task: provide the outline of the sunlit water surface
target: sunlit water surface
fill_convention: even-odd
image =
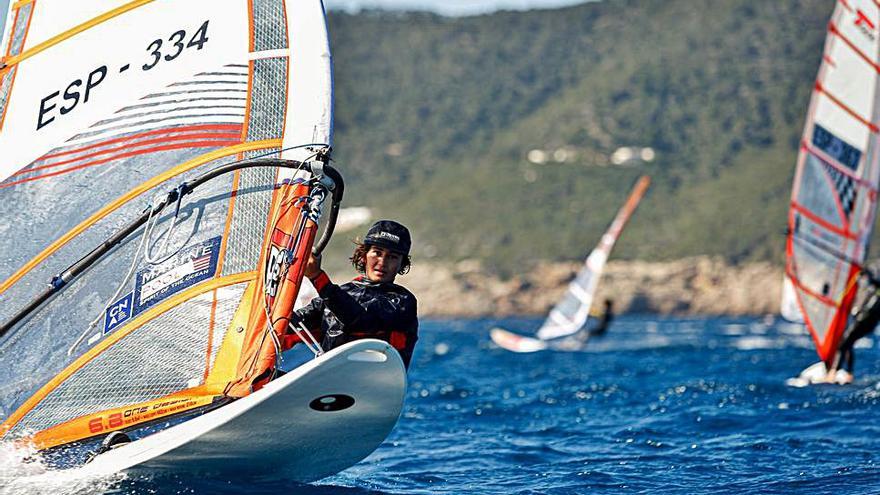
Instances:
[[[404,413],[394,432],[376,453],[355,467],[312,485],[296,485],[283,480],[222,482],[200,479],[133,479],[123,475],[72,484],[59,475],[51,482],[32,483],[33,476],[46,470],[41,465],[21,461],[27,454],[0,443],[0,493],[184,493],[418,494],[715,493],[880,493],[880,354],[869,339],[857,351],[857,380],[850,386],[788,387],[784,381],[817,359],[809,339],[798,326],[759,319],[685,319],[629,316],[618,318],[605,338],[592,340],[583,352],[545,352],[518,355],[504,351],[489,343],[488,330],[497,325],[525,333],[535,329],[539,319],[423,321]]]

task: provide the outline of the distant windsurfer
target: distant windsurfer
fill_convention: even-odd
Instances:
[[[839,383],[850,383],[854,375],[854,345],[860,339],[872,333],[880,321],[880,282],[870,271],[862,271],[868,282],[869,295],[851,320],[843,335],[842,339],[831,365],[828,370],[828,381]]]
[[[590,326],[589,324],[573,335],[555,341],[551,341],[551,348],[558,350],[563,350],[570,351],[583,349],[587,342],[590,338],[603,336],[607,331],[614,317],[613,306],[613,300],[609,299],[605,299],[604,304],[604,311],[601,316],[598,316],[598,323],[594,326]]]
[[[596,337],[604,335],[606,333],[609,326],[614,317],[613,306],[613,300],[609,299],[605,299],[604,304],[604,311],[599,320],[598,324],[594,327],[588,329],[587,331],[590,337]]]
[[[411,265],[410,255],[411,237],[408,228],[394,221],[380,220],[369,229],[362,243],[358,244],[349,261],[361,275],[350,282],[338,286],[331,282],[328,276],[321,268],[321,258],[311,257],[304,273],[312,282],[319,295],[306,306],[294,312],[293,321],[302,323],[322,344],[322,348],[326,351],[355,340],[373,338],[386,341],[399,352],[408,369],[418,336],[417,302],[415,296],[405,288],[394,283],[396,276],[407,273]],[[289,348],[299,340],[290,334],[283,344],[283,348]]]

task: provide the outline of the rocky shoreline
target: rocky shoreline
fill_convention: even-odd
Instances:
[[[779,312],[782,282],[782,267],[769,263],[749,263],[732,265],[719,258],[696,257],[669,262],[613,261],[608,263],[599,287],[597,299],[612,298],[617,312],[693,315],[761,315]],[[410,273],[400,278],[400,282],[415,293],[419,301],[419,314],[424,317],[478,317],[546,314],[563,293],[568,283],[580,267],[581,263],[548,263],[537,267],[529,273],[503,280],[488,274],[477,260],[449,264],[421,262],[415,265]]]

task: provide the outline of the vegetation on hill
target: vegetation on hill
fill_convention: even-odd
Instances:
[[[562,9],[452,18],[423,13],[362,12],[358,14],[332,13],[329,18],[335,61],[336,91],[336,157],[348,180],[347,205],[373,205],[381,216],[397,218],[413,228],[415,260],[479,258],[502,274],[529,270],[537,260],[581,260],[596,243],[638,175],[651,174],[654,185],[615,250],[615,258],[661,260],[701,254],[721,255],[730,261],[782,259],[786,211],[797,148],[833,2],[829,0],[725,0],[608,0]],[[619,147],[651,147],[657,155],[653,161],[609,166],[609,158]],[[569,155],[565,163],[534,164],[527,157],[530,150],[559,151]],[[336,240],[334,250],[347,252],[349,243]]]

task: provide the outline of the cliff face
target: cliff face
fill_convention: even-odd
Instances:
[[[696,257],[671,262],[609,261],[599,286],[597,301],[607,298],[614,299],[616,312],[648,312],[665,314],[734,315],[759,315],[778,312],[782,285],[782,268],[773,264],[760,262],[737,265],[728,264],[720,258]],[[416,263],[410,274],[397,279],[418,296],[420,316],[454,316],[461,317],[531,315],[545,315],[561,296],[581,265],[577,263],[550,263],[539,266],[531,272],[504,281],[486,274],[478,261],[466,261],[455,264]]]

